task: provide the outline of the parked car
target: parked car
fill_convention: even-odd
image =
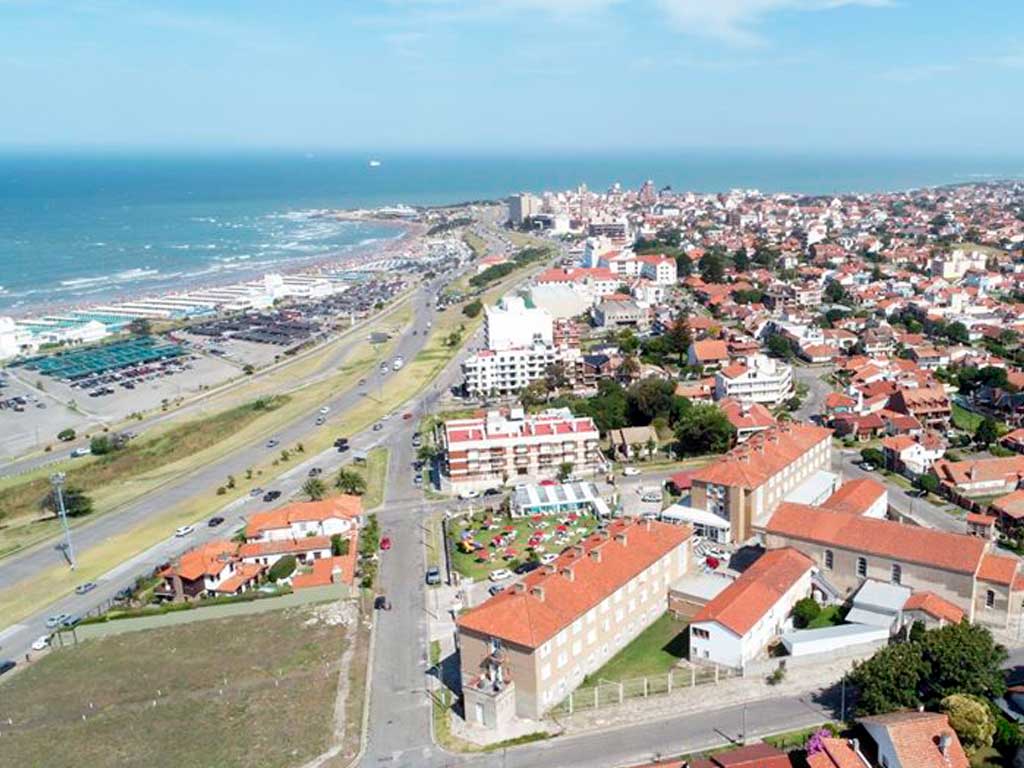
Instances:
[[[865,471],[870,472],[875,471],[876,467],[873,463],[867,462],[862,462],[859,467]]]
[[[529,561],[520,564],[514,568],[514,574],[521,575],[527,574],[540,567],[541,563],[537,561]]]
[[[12,660],[5,660],[0,663],[0,676],[12,670],[16,667],[16,662]]]
[[[497,488],[487,488],[483,493],[483,497],[491,497],[501,495],[502,491]]]
[[[347,448],[349,445],[349,439],[344,437],[339,437],[333,442],[334,447],[341,449],[342,448]]]
[[[250,497],[258,497],[264,493],[263,489],[259,487],[254,487],[250,492]]]
[[[90,455],[91,451],[88,447],[81,447],[75,449],[71,451],[70,455],[72,458],[76,458],[85,456]]]
[[[656,503],[662,501],[662,495],[658,492],[645,492],[641,497],[641,501],[648,503]]]
[[[279,439],[271,439],[267,441],[266,446],[269,449],[276,448],[279,444]]]
[[[540,560],[541,564],[545,565],[549,564],[553,562],[557,559],[558,555],[554,553],[546,553],[540,556]]]
[[[40,651],[45,650],[49,645],[50,635],[43,635],[36,639],[31,645],[31,649],[35,651]]]
[[[423,484],[423,477],[421,473],[417,473],[414,477],[413,480],[414,484],[419,485]]]
[[[623,474],[626,476],[636,476],[640,475],[640,471],[637,467],[628,466],[623,469]]]
[[[442,581],[441,573],[438,566],[430,566],[426,571],[425,579],[427,585],[439,585]]]
[[[47,618],[46,623],[46,627],[51,629],[59,627],[63,625],[65,621],[71,618],[70,614],[62,613]]]
[[[315,419],[315,423],[317,426],[321,426],[326,423],[325,422],[325,418],[322,416],[318,416],[316,420]]]
[[[382,551],[386,551],[390,550],[392,546],[392,540],[388,537],[383,537],[380,541],[380,548]]]
[[[381,431],[383,428],[383,424],[380,422],[376,422],[373,427],[373,431]]]
[[[81,618],[77,616],[73,615],[69,615],[61,622],[61,627],[66,628],[72,628],[76,626],[81,622]]]
[[[276,500],[282,496],[281,491],[276,490],[272,490],[265,493],[263,497],[263,501],[268,503]]]
[[[495,584],[489,587],[488,592],[491,596],[495,596],[505,590],[506,586],[503,584]]]
[[[193,525],[186,525],[180,527],[175,530],[175,537],[185,537],[193,533],[195,529]]]
[[[469,500],[477,498],[480,496],[480,492],[475,489],[466,489],[459,493],[459,498],[465,500]]]
[[[318,467],[312,467],[308,473],[308,477],[313,478],[318,476],[322,474],[322,470]]]
[[[97,587],[97,583],[89,581],[75,587],[75,593],[80,595],[84,595],[93,590]]]
[[[216,527],[220,525],[224,522],[224,518],[220,516],[213,516],[208,522],[208,527]]]
[[[327,415],[330,411],[330,407],[325,405],[319,409],[319,413],[323,415]]]
[[[489,572],[488,579],[494,582],[506,580],[513,576],[512,572],[505,568],[501,568]]]

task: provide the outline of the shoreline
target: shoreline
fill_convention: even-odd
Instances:
[[[268,270],[255,270],[245,275],[225,275],[221,278],[202,279],[184,284],[175,290],[153,291],[127,289],[85,302],[60,302],[48,301],[11,307],[0,307],[0,317],[11,317],[17,322],[30,322],[34,319],[72,312],[89,312],[98,307],[136,301],[167,299],[199,291],[249,284],[262,279],[266,274],[328,276],[358,268],[363,264],[400,255],[414,257],[417,243],[427,230],[426,225],[393,217],[373,215],[373,211],[338,211],[320,211],[318,214],[341,220],[357,221],[401,230],[398,234],[366,245],[354,243],[347,250],[289,259]]]

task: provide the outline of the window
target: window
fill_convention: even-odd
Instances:
[[[491,637],[490,642],[491,653],[499,653],[502,649],[502,642],[500,638]]]
[[[891,567],[891,575],[890,577],[891,583],[898,585],[901,584],[902,574],[902,570],[900,564],[893,563]]]
[[[858,576],[863,577],[867,577],[867,562],[866,558],[862,557],[858,557],[856,563],[856,571]]]
[[[832,550],[826,549],[824,552],[824,566],[826,570],[832,570],[834,566],[834,554]]]
[[[709,639],[710,636],[708,631],[704,629],[698,628],[691,628],[694,637],[701,639]]]
[[[995,592],[990,589],[986,591],[986,607],[990,608],[994,607],[995,603]]]

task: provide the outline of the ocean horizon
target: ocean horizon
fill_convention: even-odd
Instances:
[[[651,178],[658,187],[705,193],[744,188],[809,195],[895,191],[918,187],[1024,178],[1024,157],[843,155],[719,151],[501,154],[257,152],[5,152],[0,156],[0,313],[23,314],[53,306],[94,304],[133,296],[164,293],[188,286],[234,282],[277,269],[287,269],[368,248],[397,235],[395,227],[369,222],[332,221],[308,215],[324,208],[366,208],[398,204],[435,205],[499,199],[518,191],[562,190],[584,183],[598,191],[616,183],[633,188]]]

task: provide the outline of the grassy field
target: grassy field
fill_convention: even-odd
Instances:
[[[813,629],[834,626],[843,623],[841,615],[843,606],[831,605],[826,607],[808,624],[807,629]]]
[[[621,681],[666,674],[676,665],[679,660],[686,657],[688,649],[687,623],[673,618],[669,613],[665,613],[596,672],[588,676],[592,680]]]
[[[452,564],[454,569],[465,576],[478,580],[486,579],[490,571],[500,568],[508,568],[526,560],[531,551],[527,544],[534,531],[541,530],[549,537],[535,549],[538,554],[557,553],[594,531],[594,518],[585,516],[566,526],[567,530],[561,535],[556,529],[560,525],[556,517],[546,517],[535,523],[529,518],[507,518],[496,512],[490,517],[492,524],[489,528],[485,525],[487,514],[479,511],[472,519],[468,517],[452,521],[449,525],[452,549]],[[484,545],[482,549],[468,550],[472,543]],[[515,550],[515,555],[504,554],[508,549]],[[506,532],[507,527],[512,528],[513,534]],[[459,541],[466,541],[466,546],[460,545]],[[494,543],[499,540],[503,541],[499,546]]]
[[[351,464],[346,466],[364,477],[367,489],[362,498],[364,510],[371,510],[381,505],[383,501],[385,487],[387,479],[389,460],[389,448],[375,448],[368,453],[366,464]]]
[[[285,404],[288,399],[279,397],[260,400],[211,416],[184,423],[155,437],[147,436],[128,444],[126,448],[106,455],[70,462],[64,467],[68,487],[83,490],[95,499],[97,512],[106,511],[119,501],[116,485],[149,473],[159,476],[159,471],[180,460],[202,454]],[[48,475],[55,468],[49,467],[17,483],[9,484],[0,491],[0,520],[5,524],[0,533],[0,553],[7,554],[58,532],[59,523],[40,509],[40,503],[50,490]]]
[[[56,652],[0,684],[0,715],[5,723],[0,755],[6,765],[86,765],[96,768],[130,765],[175,768],[187,766],[268,767],[298,766],[329,747],[341,654],[349,640],[345,627],[331,627],[316,619],[315,609],[301,608],[123,634],[88,642],[76,648]]]
[[[480,236],[473,232],[466,230],[463,235],[463,239],[473,252],[476,258],[479,259],[486,257],[488,251],[486,243]]]

